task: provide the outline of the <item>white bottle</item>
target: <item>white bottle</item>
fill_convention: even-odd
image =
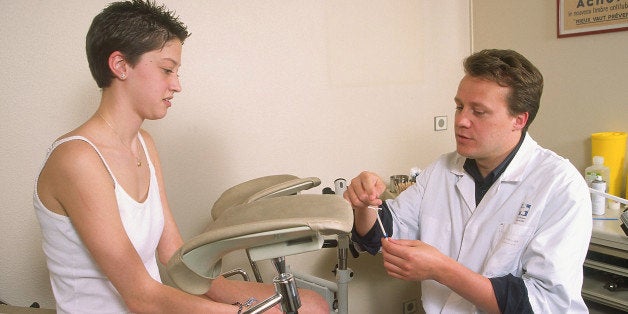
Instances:
[[[606,166],[604,166],[604,157],[600,156],[595,156],[591,159],[593,160],[593,164],[585,169],[585,179],[590,188],[591,184],[596,178],[598,175],[602,177],[605,182],[609,182],[610,178],[610,169]]]
[[[416,177],[420,174],[421,170],[420,168],[416,167],[412,167],[410,170],[410,181],[412,182],[416,182]]]
[[[593,215],[605,215],[606,199],[604,196],[595,193],[591,193],[592,211]],[[598,175],[595,179],[591,184],[591,188],[595,190],[602,191],[602,192],[606,191],[606,181],[604,181],[602,177]]]

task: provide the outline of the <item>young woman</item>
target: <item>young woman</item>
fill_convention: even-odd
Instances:
[[[202,297],[190,295],[161,283],[156,259],[164,265],[183,242],[167,201],[159,158],[153,139],[141,126],[145,119],[155,120],[165,117],[174,95],[182,90],[177,73],[181,63],[182,44],[189,34],[185,25],[167,9],[150,1],[135,0],[112,3],[94,18],[86,39],[86,50],[91,72],[102,92],[100,104],[94,115],[84,123],[53,143],[37,181],[34,197],[34,206],[42,229],[44,249],[59,313],[119,313],[123,312],[146,313],[237,313],[242,309],[235,305],[252,297],[262,300],[274,294],[274,288],[270,285],[223,279],[214,281],[208,294]],[[304,312],[328,312],[327,303],[312,291],[300,291]]]

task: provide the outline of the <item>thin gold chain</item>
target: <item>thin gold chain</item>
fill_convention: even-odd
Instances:
[[[136,159],[137,168],[138,166],[139,168],[142,164],[140,156],[141,156],[141,148],[139,144],[139,137],[138,139],[136,143],[137,143],[138,151],[138,156],[135,156],[132,151],[131,148],[125,145],[124,142],[113,126],[99,113],[101,112],[97,112],[98,116],[107,124],[112,131],[116,134],[123,146],[127,148]]]

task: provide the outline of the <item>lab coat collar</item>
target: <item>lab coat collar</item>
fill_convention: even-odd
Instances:
[[[504,181],[515,182],[521,181],[526,167],[529,161],[530,160],[526,157],[531,155],[531,154],[538,146],[537,142],[530,136],[529,132],[526,132],[524,140],[513,159],[507,167],[499,180],[502,182]],[[458,176],[469,176],[463,168],[466,158],[456,152],[456,156],[451,161],[450,168],[452,173]]]
[[[527,166],[530,161],[530,157],[534,151],[538,148],[538,143],[526,132],[524,140],[518,152],[514,157],[510,164],[506,169],[502,175],[500,181],[518,182],[522,180]]]

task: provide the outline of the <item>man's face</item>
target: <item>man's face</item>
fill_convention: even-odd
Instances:
[[[515,116],[511,115],[508,110],[507,98],[510,92],[510,88],[501,86],[494,82],[484,79],[466,75],[460,82],[455,99],[456,106],[455,123],[455,134],[458,153],[465,157],[475,159],[484,176],[502,162],[517,144],[520,139],[521,131],[525,125],[528,114],[526,113]]]

